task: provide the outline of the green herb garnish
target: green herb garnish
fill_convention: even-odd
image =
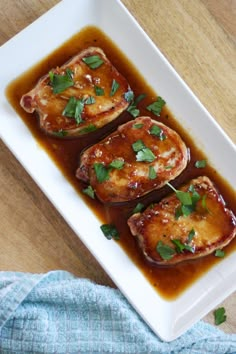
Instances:
[[[190,215],[194,210],[195,212],[197,201],[201,198],[199,194],[195,191],[194,186],[190,186],[189,190],[188,192],[184,192],[179,190],[176,190],[171,184],[167,182],[167,185],[175,192],[176,196],[180,201],[181,202],[181,206],[176,209],[175,214],[175,218],[177,218],[177,219],[182,215],[186,216]]]
[[[89,185],[88,187],[82,190],[84,194],[88,195],[90,198],[95,199],[95,193],[92,187]]]
[[[100,87],[95,85],[94,87],[95,95],[98,96],[103,96],[105,92],[104,93],[104,89]]]
[[[145,148],[141,150],[136,154],[136,161],[141,162],[143,161],[148,162],[152,162],[154,161],[156,157],[153,153],[149,148]]]
[[[125,92],[124,95],[125,100],[130,103],[131,102],[132,102],[134,98],[134,94],[133,91],[130,90],[130,91]]]
[[[74,118],[77,124],[79,124],[82,122],[82,118],[81,115],[83,111],[84,107],[84,101],[80,99],[76,99],[76,98],[72,96],[69,100],[62,113],[62,115],[67,117]]]
[[[117,229],[114,225],[110,224],[104,224],[100,226],[100,228],[102,231],[105,237],[110,240],[111,239],[119,240],[119,233]]]
[[[87,98],[83,100],[84,104],[88,105],[93,104],[97,101],[96,100],[93,96],[88,96]]]
[[[114,95],[117,91],[120,85],[119,84],[115,79],[113,79],[110,92],[110,96],[114,96]]]
[[[90,67],[88,68],[95,69],[101,66],[104,62],[101,58],[101,57],[97,55],[94,55],[90,56],[82,58],[82,61],[88,66]]]
[[[199,160],[195,162],[195,167],[198,168],[205,168],[207,163],[206,160]]]
[[[209,213],[210,213],[210,211],[207,206],[206,201],[207,196],[205,193],[202,198],[202,202],[201,203],[203,208]]]
[[[68,134],[67,131],[60,129],[62,130],[56,131],[54,131],[53,134],[54,135],[58,137],[64,137]]]
[[[176,254],[175,250],[167,245],[163,244],[163,242],[161,241],[159,241],[156,248],[157,251],[163,260],[169,260]]]
[[[166,136],[163,131],[160,127],[156,125],[152,125],[152,126],[150,130],[150,134],[156,136],[162,141],[166,139]]]
[[[51,71],[49,72],[50,84],[52,87],[54,95],[62,92],[68,88],[74,85],[74,82],[72,77],[73,73],[71,70],[72,69],[67,68],[65,72],[66,73],[61,75],[59,74],[54,73]]]
[[[142,140],[140,139],[133,143],[132,146],[133,150],[137,153],[136,156],[136,161],[143,162],[141,161],[152,162],[154,161],[156,157],[150,149],[146,147]]]
[[[194,249],[190,246],[186,244],[184,244],[178,239],[175,239],[171,240],[172,242],[175,246],[176,251],[177,253],[181,253],[185,250],[187,250],[193,253],[194,251]]]
[[[225,308],[223,307],[221,307],[219,308],[214,311],[214,315],[215,325],[219,325],[224,322],[225,322],[227,317],[225,313]]]
[[[119,169],[119,170],[123,168],[125,162],[121,160],[116,159],[118,160],[113,160],[109,165],[110,167],[115,169]]]
[[[142,140],[140,139],[138,140],[132,144],[132,147],[135,152],[137,152],[145,148],[146,148],[146,147]]]
[[[155,114],[156,116],[160,116],[161,111],[166,102],[159,96],[156,101],[146,107],[147,109],[148,110]]]
[[[137,123],[132,126],[134,130],[135,129],[140,129],[144,126],[143,125],[142,123]]]
[[[216,257],[223,258],[225,256],[225,252],[222,250],[219,249],[215,251],[215,255]]]
[[[186,242],[190,243],[193,239],[193,238],[195,235],[195,230],[192,228],[189,233],[188,236],[188,241]]]
[[[153,166],[149,166],[149,175],[148,175],[151,180],[156,178],[157,176],[157,174]]]
[[[99,183],[101,183],[107,180],[109,180],[109,174],[110,170],[105,167],[102,163],[94,163],[94,168],[97,179]]]
[[[137,107],[138,103],[147,96],[145,95],[147,94],[141,94],[135,99],[133,99],[130,101],[127,102],[131,102],[128,108],[127,107],[127,111],[134,117],[136,117],[140,114],[140,110]]]
[[[83,128],[83,129],[80,130],[79,134],[83,134],[95,131],[96,129],[97,131],[97,127],[95,125],[91,124],[87,125],[89,126]]]
[[[141,212],[144,208],[144,204],[140,203],[138,203],[133,210],[132,213],[133,214]]]

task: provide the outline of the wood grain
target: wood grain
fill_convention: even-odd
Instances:
[[[235,15],[236,4],[234,0],[123,0],[123,2],[154,42],[193,91],[234,142],[236,142],[236,95],[235,91],[236,83]],[[0,240],[0,270],[7,270],[31,272],[44,272],[54,269],[63,269],[71,272],[78,276],[87,277],[99,283],[114,286],[110,279],[74,233],[21,166],[4,144],[0,142],[0,213],[1,217]],[[0,45],[5,42],[40,16],[58,2],[57,0],[0,0]],[[235,293],[223,302],[228,316],[227,322],[220,326],[226,332],[236,332],[236,314]],[[205,319],[213,324],[213,315],[211,312]],[[130,45],[138,45],[137,42]]]

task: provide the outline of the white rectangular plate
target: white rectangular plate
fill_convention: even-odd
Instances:
[[[107,242],[100,230],[100,223],[52,161],[44,150],[40,148],[28,129],[8,103],[4,92],[8,83],[55,49],[86,25],[94,25],[103,30],[130,59],[157,93],[168,102],[168,107],[191,134],[201,145],[214,166],[220,170],[222,175],[232,186],[235,181],[236,171],[236,164],[229,163],[235,160],[235,148],[233,144],[173,69],[119,0],[110,1],[106,0],[64,0],[0,48],[0,67],[5,69],[1,71],[0,90],[0,129],[3,140],[68,223],[100,263],[133,306],[158,336],[167,341],[173,340],[185,332],[188,328],[205,315],[236,289],[236,253],[232,254],[214,267],[197,281],[186,291],[174,301],[167,301],[161,298],[121,248],[113,241]],[[227,159],[220,158],[222,150]],[[55,36],[53,28],[58,28]],[[138,41],[139,45],[130,45]],[[201,136],[198,135],[200,126]],[[63,26],[57,25],[63,22]],[[153,73],[158,72],[158,76]]]

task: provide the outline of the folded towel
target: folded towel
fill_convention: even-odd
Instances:
[[[0,272],[0,354],[55,353],[59,354],[98,353],[122,353],[127,354],[158,353],[189,353],[193,354],[218,353],[236,353],[236,335],[226,334],[213,326],[200,321],[179,338],[169,343],[161,341],[142,320],[118,290],[93,283],[89,280],[75,278],[72,274],[62,271],[53,271],[46,274],[39,274]]]

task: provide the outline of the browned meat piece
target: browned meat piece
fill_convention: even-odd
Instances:
[[[61,67],[58,67],[40,79],[36,86],[22,97],[20,104],[29,113],[37,112],[40,120],[40,126],[45,132],[63,137],[66,136],[75,136],[87,133],[103,126],[117,118],[129,105],[124,96],[130,89],[128,82],[116,69],[107,58],[101,48],[91,47],[75,56]]]
[[[80,165],[75,176],[80,179],[91,185],[99,199],[103,202],[121,202],[133,200],[155,189],[161,188],[168,181],[173,179],[180,174],[186,166],[188,158],[188,154],[186,146],[177,133],[163,124],[148,117],[140,117],[122,125],[114,132],[103,140],[84,151],[81,157]]]
[[[148,260],[157,264],[168,265],[174,264],[185,260],[197,258],[207,255],[226,246],[236,236],[236,219],[232,212],[226,208],[223,200],[208,177],[202,176],[191,181],[180,190],[186,192],[182,197],[191,197],[192,204],[187,205],[180,201],[176,193],[170,195],[157,204],[152,205],[146,209],[143,213],[138,213],[131,216],[128,221],[131,232],[138,240],[140,246],[145,256]],[[177,192],[181,199],[181,193]]]

